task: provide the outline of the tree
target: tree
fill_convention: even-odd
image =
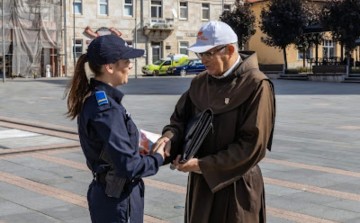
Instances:
[[[345,48],[345,52],[347,60],[347,66],[346,73],[348,76],[350,69],[350,65],[351,53],[356,47],[356,41],[360,36],[360,0],[345,0],[341,1],[333,0],[323,8],[322,15],[322,22],[326,28],[327,28],[332,32],[333,38],[341,43]]]
[[[287,70],[287,63],[286,50],[287,46],[295,42],[296,38],[302,34],[304,29],[308,23],[308,19],[305,14],[303,5],[301,0],[270,0],[267,7],[263,8],[260,15],[261,20],[260,23],[260,28],[265,35],[267,36],[262,38],[262,41],[267,45],[282,49],[284,58],[285,70]]]
[[[316,50],[315,51],[315,63],[317,66],[318,62],[318,46],[322,43],[324,35],[323,29],[321,23],[320,14],[321,16],[321,8],[317,5],[316,5],[309,1],[307,1],[306,1],[304,5],[303,3],[304,11],[308,20],[307,26],[304,31],[303,29],[303,34],[299,36],[295,39],[295,44],[298,50],[301,50],[303,54],[303,67],[305,67],[305,56],[306,51],[315,45]],[[318,29],[316,30],[307,31],[308,27],[314,27]]]
[[[249,3],[245,3],[243,4],[240,0],[236,0],[235,5],[235,7],[230,11],[225,11],[221,14],[220,19],[222,21],[226,23],[231,27],[233,28],[238,37],[238,43],[239,49],[243,49],[243,46],[247,43],[251,36],[255,34],[256,30],[255,25],[256,18],[253,11],[251,10],[250,5]]]

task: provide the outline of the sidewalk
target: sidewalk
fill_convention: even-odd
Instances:
[[[261,163],[266,187],[267,217],[269,223],[310,222],[333,222],[360,223],[360,167],[359,163],[360,133],[360,89],[358,84],[352,84],[274,80],[277,97],[277,117],[273,149]],[[0,112],[0,223],[51,223],[55,222],[80,223],[90,222],[86,199],[87,186],[92,177],[86,166],[85,161],[76,139],[71,136],[56,132],[56,129],[76,132],[76,122],[65,118],[66,102],[62,97],[68,79],[9,80],[5,83],[0,83]],[[120,88],[125,92],[124,104],[134,119],[139,128],[159,133],[163,125],[167,124],[177,99],[190,83],[190,78],[139,78],[130,80],[129,84]],[[145,178],[146,189],[145,198],[145,222],[164,222],[179,223],[183,222],[183,217],[187,175],[171,170],[165,165],[156,176]],[[1,118],[46,127],[54,127],[53,133],[5,123]],[[18,152],[30,148],[38,151]]]

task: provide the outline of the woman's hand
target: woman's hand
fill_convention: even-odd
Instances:
[[[164,159],[169,156],[170,156],[171,142],[169,138],[165,137],[161,137],[156,141],[152,147],[152,150],[151,150],[153,154],[155,153],[159,153]]]

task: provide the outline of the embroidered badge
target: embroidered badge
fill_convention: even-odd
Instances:
[[[230,98],[225,98],[225,102],[224,100],[225,104],[229,104],[230,100]]]
[[[97,102],[99,106],[104,105],[109,103],[108,100],[108,99],[105,92],[103,91],[97,91],[95,94]]]

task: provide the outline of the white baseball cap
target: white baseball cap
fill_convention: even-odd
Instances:
[[[210,21],[203,25],[198,32],[197,36],[196,43],[189,47],[188,50],[192,51],[196,53],[200,53],[205,52],[217,46],[235,43],[239,40],[236,34],[232,28],[227,24],[223,22],[219,21]]]

